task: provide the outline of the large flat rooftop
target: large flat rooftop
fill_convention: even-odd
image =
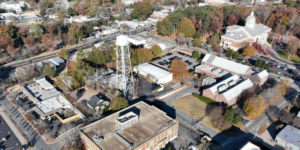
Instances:
[[[35,97],[40,101],[46,100],[57,96],[61,94],[61,93],[54,88],[50,83],[45,80],[41,79],[41,80],[34,81],[24,84],[24,88],[34,97]]]
[[[142,63],[144,64],[141,64],[137,66],[135,66],[136,69],[140,71],[144,72],[153,76],[158,79],[159,79],[168,75],[171,74],[170,72],[160,68],[151,64],[147,63]]]
[[[128,150],[134,148],[153,137],[157,134],[167,129],[177,123],[175,120],[169,117],[162,111],[153,106],[151,106],[143,102],[138,103],[104,118],[81,129],[81,130],[86,136],[103,150]],[[119,130],[118,126],[115,124],[115,120],[121,116],[129,113],[130,112],[136,114],[140,118],[138,122],[124,129],[119,131],[118,134],[130,143],[132,143],[133,147],[131,147],[119,138],[114,132]],[[101,141],[96,141],[94,138],[96,134],[99,136],[103,136],[104,139]]]

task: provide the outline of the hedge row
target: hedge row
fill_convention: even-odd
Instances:
[[[207,97],[196,94],[192,94],[193,96],[206,103],[207,104],[211,104],[215,103],[215,101]]]

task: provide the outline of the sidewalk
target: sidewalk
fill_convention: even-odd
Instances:
[[[24,145],[28,144],[28,143],[24,137],[23,136],[18,130],[6,114],[2,111],[0,111],[0,115],[2,116],[5,121],[9,126],[18,139],[22,145]]]

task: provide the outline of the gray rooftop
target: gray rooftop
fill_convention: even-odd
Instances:
[[[140,102],[133,105],[104,118],[85,127],[80,130],[88,137],[98,146],[103,150],[128,150],[133,149],[154,136],[178,123],[175,120],[169,117],[162,111],[153,106],[151,106],[143,102]],[[115,120],[121,116],[128,113],[131,112],[139,116],[139,122],[135,123],[117,133],[130,143],[132,143],[133,148],[128,145],[121,139],[114,134],[115,131],[119,130],[118,126],[115,124]],[[97,133],[98,136],[102,136],[105,138],[101,142],[94,139],[94,137]]]
[[[283,140],[284,140],[289,143],[293,143],[291,144],[298,146],[296,147],[300,147],[300,130],[296,128],[289,125],[288,125],[283,129],[282,129],[276,137],[277,139],[278,137],[281,138]]]
[[[61,94],[61,93],[54,88],[48,89],[43,89],[45,88],[38,83],[34,81],[32,82],[26,83],[24,86],[27,91],[34,97],[35,97],[39,100],[41,101],[49,99],[57,96]]]
[[[247,26],[241,27],[243,26],[230,26],[226,28],[233,30],[228,33],[224,35],[222,35],[222,38],[227,38],[239,41],[249,38],[253,38],[254,37],[265,33],[266,32],[271,31],[271,28],[268,27],[262,24],[255,24],[253,29]]]

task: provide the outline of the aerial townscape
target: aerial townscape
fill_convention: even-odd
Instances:
[[[0,150],[300,150],[300,0],[117,0],[0,0]]]

